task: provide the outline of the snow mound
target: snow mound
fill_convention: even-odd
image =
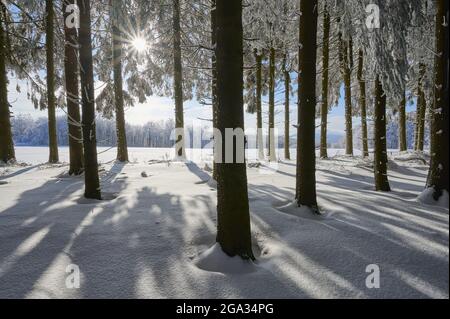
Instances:
[[[224,253],[219,243],[216,243],[215,245],[204,252],[195,260],[195,264],[198,268],[206,271],[227,274],[244,274],[251,273],[257,271],[256,266],[253,262],[244,260],[238,256],[234,257],[230,257]]]
[[[423,152],[400,152],[399,154],[392,157],[393,160],[400,162],[404,162],[412,164],[418,164],[427,165],[428,161],[430,160],[430,156],[427,154]]]
[[[449,194],[448,192],[444,190],[442,195],[437,202],[433,196],[435,189],[432,187],[424,190],[418,197],[418,201],[424,204],[429,205],[433,205],[449,209]]]
[[[320,220],[324,218],[324,216],[319,214],[309,207],[305,206],[301,206],[299,207],[297,203],[294,201],[281,206],[273,207],[276,209],[281,212],[301,218],[305,219]]]

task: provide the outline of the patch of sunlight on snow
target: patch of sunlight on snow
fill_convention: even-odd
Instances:
[[[439,259],[447,260],[449,251],[449,247],[430,240],[416,234],[403,228],[385,223],[382,223],[382,225],[392,231],[392,233],[402,240],[402,244],[412,247],[414,249],[421,251],[425,251],[430,254]]]
[[[445,292],[425,281],[405,271],[395,270],[394,273],[408,285],[413,288],[427,296],[431,298],[438,299],[447,299],[449,295]]]
[[[12,254],[4,259],[4,260],[0,265],[0,278],[5,273],[13,266],[16,261],[30,252],[36,247],[38,246],[40,242],[44,239],[50,230],[49,226],[41,229],[30,236],[20,244]]]

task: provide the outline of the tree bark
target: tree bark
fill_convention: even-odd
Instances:
[[[70,163],[69,174],[72,175],[79,175],[84,171],[83,156],[82,134],[81,127],[81,119],[79,105],[79,84],[78,80],[79,76],[78,59],[77,53],[78,37],[77,31],[75,27],[71,28],[64,22],[65,46],[65,58],[64,60],[65,72],[66,94],[68,121]],[[70,17],[70,13],[66,12],[67,6],[76,4],[76,0],[64,0],[62,9],[65,22]]]
[[[269,146],[268,144],[269,149],[268,156],[270,161],[277,161],[276,152],[275,129],[275,49],[271,47],[270,51],[269,72],[269,131],[268,138]]]
[[[421,63],[420,68],[420,73],[418,87],[417,111],[416,114],[416,151],[420,151],[423,152],[424,148],[425,129],[426,109],[426,101],[425,94],[423,90],[423,80],[425,73],[425,65]]]
[[[400,103],[398,110],[399,115],[398,119],[399,121],[398,126],[399,124],[399,133],[398,131],[399,139],[399,152],[403,152],[407,151],[407,147],[406,128],[406,96],[404,96],[404,97]]]
[[[367,116],[366,90],[366,82],[363,75],[364,55],[363,51],[360,48],[358,56],[358,74],[357,74],[359,85],[359,104],[361,113],[362,147],[362,151],[363,157],[369,157],[368,139]]]
[[[122,35],[120,31],[120,25],[119,16],[121,11],[120,4],[121,2],[117,0],[112,0],[112,27],[113,49],[113,72],[114,84],[115,102],[116,124],[117,146],[117,160],[120,162],[129,162],[126,132],[124,105],[123,87],[122,66]]]
[[[101,194],[98,171],[98,166],[96,142],[95,104],[94,87],[93,62],[92,53],[91,31],[90,0],[76,0],[80,11],[79,49],[81,86],[82,98],[82,118],[83,136],[85,171],[85,198],[101,200]]]
[[[218,128],[225,138],[225,128],[238,129],[244,130],[243,89],[243,39],[242,16],[242,0],[216,0],[217,36],[216,54],[217,58],[217,90],[218,112]],[[218,165],[220,170],[218,184],[218,230],[217,241],[228,256],[240,256],[244,259],[255,259],[252,250],[247,182],[246,163],[238,163],[235,158],[231,164],[222,162]],[[236,143],[232,147],[236,152]],[[224,139],[222,144],[226,145]]]
[[[264,160],[264,149],[262,119],[262,55],[257,53],[256,49],[254,53],[256,62],[256,103],[257,125],[257,140],[258,156],[259,160]]]
[[[175,109],[176,146],[176,156],[184,160],[185,156],[184,124],[183,93],[183,79],[181,41],[180,11],[180,0],[173,0],[173,28],[174,34],[173,38],[174,68],[174,87]]]
[[[328,148],[327,138],[328,116],[328,107],[329,79],[329,44],[330,22],[330,17],[326,4],[324,9],[323,24],[323,39],[322,62],[322,90],[321,94],[322,98],[321,107],[321,131],[320,154],[320,158],[328,158],[328,154],[327,150]]]
[[[339,58],[341,66],[341,70],[343,77],[344,82],[345,100],[345,114],[346,136],[346,155],[353,156],[353,140],[352,117],[352,108],[351,91],[351,87],[352,57],[352,40],[346,41],[342,40],[342,35],[340,32],[338,36],[339,46]]]
[[[301,44],[299,47],[299,85],[298,90],[299,94],[298,117],[297,158],[296,195],[296,200],[299,206],[307,206],[317,212],[319,211],[317,206],[316,191],[315,160],[316,162],[315,147],[315,125],[316,93],[315,95],[316,81],[317,39],[317,23],[318,17],[317,0],[311,0],[309,1],[300,1],[300,7],[301,17],[299,27],[300,35],[299,39]]]
[[[211,87],[212,101],[213,128],[217,129],[217,106],[218,108],[217,101],[217,60],[215,52],[213,52],[211,61],[212,71]],[[210,12],[211,18],[211,47],[215,48],[217,42],[216,31],[216,0],[212,0],[211,3],[211,14]],[[217,164],[215,160],[215,153],[213,158],[213,178],[216,182],[218,179],[218,174],[219,170]],[[214,146],[214,153],[216,152],[216,148]]]
[[[46,0],[46,53],[47,75],[47,99],[48,121],[49,145],[49,163],[55,163],[59,162],[57,139],[56,120],[56,109],[55,86],[55,76],[54,53],[54,15],[53,0]]]
[[[0,78],[0,162],[7,163],[11,161],[15,161],[15,153],[10,120],[10,109],[8,99],[8,83],[6,67],[7,59],[7,45],[4,22],[5,21],[3,4],[1,2],[0,7]]]
[[[432,114],[431,139],[431,160],[429,173],[426,188],[434,188],[433,196],[436,201],[442,196],[444,191],[449,192],[449,95],[449,54],[448,50],[449,32],[448,25],[449,17],[449,2],[445,0],[437,0],[436,28],[436,51],[438,54],[435,58],[435,86],[434,100]]]
[[[375,185],[376,191],[390,191],[390,187],[387,174],[387,165],[388,159],[387,154],[386,131],[386,96],[379,78],[377,74],[375,82],[375,95],[374,118],[375,123],[374,130],[375,128],[374,137],[375,141],[374,158],[374,165]]]
[[[284,144],[284,153],[286,161],[291,159],[290,152],[290,84],[291,80],[289,71],[287,68],[287,59],[286,54],[283,60],[284,85],[285,83],[285,121]]]

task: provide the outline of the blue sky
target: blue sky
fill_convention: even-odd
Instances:
[[[146,103],[136,105],[126,110],[126,119],[128,123],[133,124],[141,125],[151,121],[167,120],[174,117],[174,108],[172,99],[160,97],[150,97]],[[13,111],[15,115],[24,114],[28,114],[35,118],[48,116],[46,111],[35,110],[33,106],[26,96],[26,86],[20,81],[22,94],[16,91],[17,80],[11,79],[9,86],[9,100],[13,107]],[[201,105],[196,101],[189,101],[185,103],[185,119],[186,125],[208,125],[208,122],[199,121],[198,118],[208,119],[211,118],[211,108],[208,106]],[[332,109],[329,114],[329,125],[328,129],[330,134],[343,134],[345,130],[344,109],[344,101],[342,96],[337,106]],[[276,116],[276,125],[281,132],[283,132],[284,122],[284,106],[277,106],[278,113]],[[293,96],[291,106],[291,124],[297,124],[297,113],[296,98]],[[246,127],[256,127],[256,115],[245,113]],[[354,118],[354,127],[359,126],[360,118]],[[58,115],[65,115],[64,111],[58,110]],[[263,111],[267,111],[267,106],[265,102],[263,106]],[[408,111],[415,109],[414,105],[408,107]],[[276,99],[283,101],[282,95]],[[267,102],[267,97],[264,97],[262,101]],[[343,96],[343,91],[340,95]],[[263,126],[266,127],[267,123]]]

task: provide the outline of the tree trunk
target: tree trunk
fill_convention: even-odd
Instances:
[[[238,129],[244,130],[243,89],[243,39],[242,16],[242,0],[216,0],[217,35],[217,44],[216,48],[217,68],[218,128],[225,138],[225,128]],[[218,165],[220,170],[218,184],[218,230],[217,241],[228,256],[240,256],[245,259],[255,259],[252,250],[247,182],[246,163],[238,163],[235,158],[231,164],[222,162]],[[233,150],[236,151],[236,144],[233,142]],[[226,145],[224,139],[222,144]]]
[[[360,48],[358,56],[358,74],[357,74],[359,85],[359,102],[361,115],[362,145],[362,151],[363,157],[369,157],[368,139],[367,116],[366,90],[366,83],[363,75],[364,55],[363,51]]]
[[[211,63],[212,69],[212,81],[211,85],[212,103],[213,128],[217,129],[217,60],[215,52],[213,52],[212,57]],[[216,0],[212,0],[211,3],[211,47],[214,48],[217,42],[216,31],[216,9],[215,11],[216,4]],[[218,179],[218,172],[219,172],[217,164],[215,160],[215,153],[213,158],[213,178],[216,182]],[[216,151],[215,146],[214,148],[214,154]]]
[[[268,137],[269,141],[269,151],[268,153],[269,161],[277,161],[276,152],[275,129],[275,49],[271,47],[270,51],[269,72],[269,133]]]
[[[417,111],[416,114],[416,151],[420,151],[423,152],[424,148],[425,129],[426,107],[426,101],[425,94],[423,90],[423,78],[425,75],[425,65],[420,63],[420,73],[418,87]]]
[[[285,83],[285,121],[284,144],[284,149],[285,157],[286,161],[291,159],[290,152],[290,84],[291,80],[289,72],[289,70],[287,70],[287,61],[286,54],[283,61],[284,85]]]
[[[316,96],[315,92],[316,84],[317,34],[317,25],[318,15],[317,0],[300,1],[300,7],[301,17],[299,26],[300,34],[299,41],[302,45],[299,48],[299,76],[298,90],[299,94],[298,117],[297,158],[296,195],[296,200],[299,206],[308,206],[318,213],[316,194],[315,157],[315,122]]]
[[[184,160],[185,156],[184,124],[183,95],[182,62],[181,39],[180,12],[180,0],[173,0],[173,26],[174,34],[173,38],[174,68],[174,87],[175,109],[176,146],[176,156]]]
[[[117,145],[117,160],[120,162],[129,162],[126,134],[126,130],[124,108],[123,86],[122,67],[122,35],[120,31],[120,23],[119,16],[122,11],[120,7],[121,2],[117,0],[112,0],[112,26],[113,48],[113,71],[114,83],[115,103],[116,123]]]
[[[399,115],[399,124],[398,122],[399,128],[399,134],[398,132],[399,138],[399,152],[403,152],[407,151],[407,147],[406,128],[406,96],[405,96],[400,103],[398,111]]]
[[[376,191],[390,191],[390,187],[387,174],[387,165],[388,159],[387,154],[386,131],[386,96],[379,78],[377,74],[375,82],[375,95],[374,118],[375,123],[374,130],[375,128],[374,137],[375,141],[374,158],[374,163],[375,185]]]
[[[6,67],[7,59],[7,44],[5,31],[3,23],[6,20],[3,15],[5,11],[1,10],[0,13],[0,80],[0,162],[8,163],[15,160],[15,153],[12,135],[10,118],[10,114],[8,98],[8,83]],[[2,9],[3,4],[0,4],[0,10]]]
[[[77,0],[78,6],[80,10],[79,48],[80,69],[82,100],[82,118],[83,136],[85,171],[85,198],[101,200],[101,193],[99,180],[96,141],[95,106],[93,64],[91,34],[90,0]]]
[[[49,145],[49,163],[55,163],[59,162],[57,139],[56,118],[55,78],[54,53],[54,15],[53,0],[46,0],[46,53],[47,75],[47,99],[48,121]]]
[[[79,75],[77,49],[78,37],[76,27],[70,27],[64,22],[65,46],[65,58],[64,62],[65,70],[66,95],[68,119],[69,145],[70,162],[69,175],[79,175],[84,171],[83,158],[82,131],[81,130],[81,119],[79,107],[79,84],[78,79]],[[67,6],[75,4],[76,0],[64,0],[62,9],[65,22],[70,17],[70,13],[66,11]]]
[[[259,160],[264,160],[264,149],[262,119],[262,55],[258,54],[256,50],[255,50],[256,70],[256,103],[257,125],[257,140],[258,156]]]
[[[345,114],[346,136],[346,155],[353,156],[353,143],[352,120],[352,108],[351,91],[352,53],[352,40],[344,41],[340,32],[338,36],[339,46],[339,58],[341,66],[341,70],[343,77],[344,82],[345,98]]]
[[[448,25],[449,17],[449,2],[445,0],[437,0],[436,28],[436,51],[438,54],[435,58],[435,87],[434,100],[432,114],[431,139],[431,160],[429,173],[426,188],[434,188],[433,196],[436,201],[442,196],[444,191],[449,192],[449,95],[449,54],[448,50],[449,34]]]
[[[329,44],[330,22],[330,17],[326,4],[324,9],[323,26],[323,39],[322,62],[322,90],[321,97],[322,95],[321,112],[321,131],[320,154],[320,158],[328,158],[327,148],[328,148],[327,138],[328,116],[328,111],[329,69]]]

